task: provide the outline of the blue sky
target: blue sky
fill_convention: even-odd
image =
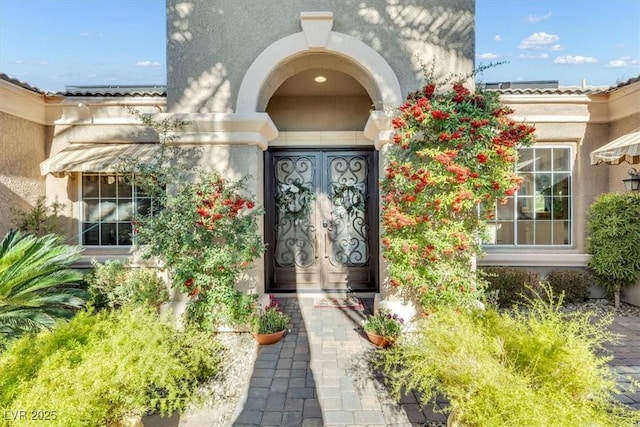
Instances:
[[[0,71],[43,90],[57,91],[73,85],[166,84],[164,0],[0,0]],[[476,64],[505,61],[509,62],[487,70],[478,78],[484,82],[530,80],[559,80],[561,85],[579,85],[584,78],[588,85],[608,86],[640,75],[640,0],[476,0]]]

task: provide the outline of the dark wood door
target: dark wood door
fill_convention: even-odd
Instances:
[[[376,172],[377,156],[374,150],[298,149],[294,150],[271,150],[266,153],[265,205],[267,210],[266,219],[266,237],[268,245],[266,269],[267,291],[339,290],[378,291],[378,278],[377,177]]]

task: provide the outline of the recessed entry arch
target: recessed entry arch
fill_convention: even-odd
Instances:
[[[236,107],[236,113],[264,112],[270,98],[281,84],[290,77],[303,70],[314,68],[329,68],[349,74],[358,81],[377,105],[399,105],[402,100],[400,85],[396,76],[391,67],[379,53],[361,41],[351,36],[331,31],[332,15],[325,16],[330,22],[329,26],[305,25],[305,14],[302,13],[303,31],[283,38],[268,46],[254,61],[246,72],[239,89]]]

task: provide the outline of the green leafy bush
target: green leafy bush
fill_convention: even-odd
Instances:
[[[184,409],[191,401],[198,401],[197,386],[218,372],[222,348],[210,335],[192,330],[181,332],[158,320],[156,314],[148,308],[127,308],[92,315],[84,311],[66,324],[60,325],[52,331],[24,337],[17,341],[0,358],[0,408],[50,408],[56,410],[56,420],[48,421],[46,425],[67,427],[104,425],[131,415],[143,415],[149,412],[167,414]],[[7,420],[0,419],[0,425],[7,425]],[[29,420],[20,425],[31,425]]]
[[[591,285],[594,281],[593,276],[586,272],[565,269],[565,270],[558,269],[548,273],[545,280],[551,288],[554,294],[558,295],[563,294],[563,303],[569,303],[581,302],[589,298]]]
[[[60,232],[60,214],[66,205],[55,202],[49,205],[46,204],[46,197],[41,196],[36,199],[34,206],[29,209],[19,209],[15,208],[10,210],[13,216],[12,220],[18,230],[38,236],[43,236],[49,234],[55,234]]]
[[[166,265],[170,273],[172,287],[188,294],[190,298],[185,314],[187,322],[207,331],[222,325],[246,325],[250,320],[255,299],[251,296],[239,291],[235,287],[240,278],[264,252],[265,248],[259,226],[263,210],[256,205],[248,185],[250,176],[246,175],[237,180],[228,179],[218,171],[207,171],[193,166],[201,154],[201,150],[174,146],[175,130],[182,128],[186,123],[178,120],[166,119],[159,122],[133,108],[128,108],[130,113],[157,135],[159,146],[152,160],[143,162],[136,158],[125,158],[116,168],[146,194],[153,196],[157,209],[153,215],[136,215],[134,219],[134,231],[143,256],[147,258],[156,257]],[[132,176],[129,171],[137,171]]]
[[[94,269],[86,278],[93,301],[95,306],[99,308],[103,307],[116,308],[129,305],[145,305],[156,307],[170,299],[165,282],[157,276],[155,270],[143,268],[133,268],[125,263],[115,260],[109,260],[102,264],[94,260],[92,262]]]
[[[611,341],[612,337],[606,327],[612,319],[608,318],[595,322],[589,313],[562,313],[559,302],[550,297],[549,304],[538,297],[527,310],[501,313],[495,310],[457,311],[453,309],[442,309],[421,324],[416,335],[405,336],[393,347],[379,354],[379,362],[396,397],[404,390],[416,390],[421,393],[424,403],[431,402],[440,393],[449,399],[449,409],[459,424],[466,426],[549,426],[561,424],[566,427],[599,426],[632,426],[640,420],[640,413],[613,400],[613,395],[619,392],[614,374],[608,366],[609,357],[602,357],[603,344]]]
[[[587,252],[592,255],[588,265],[595,273],[599,283],[608,291],[616,294],[616,306],[619,305],[619,293],[620,289],[631,285],[640,278],[640,193],[626,192],[628,193],[609,193],[600,195],[588,210],[587,228],[588,232],[587,243]]]
[[[522,269],[507,267],[484,267],[479,270],[488,283],[487,290],[488,293],[497,292],[497,297],[498,305],[502,307],[510,307],[517,304],[521,304],[531,297],[531,290],[537,288],[541,277],[538,273]]]

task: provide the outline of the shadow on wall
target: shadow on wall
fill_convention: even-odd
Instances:
[[[212,4],[204,2],[169,0],[167,8],[168,33],[167,38],[167,57],[168,103],[171,111],[210,112],[233,112],[238,91],[245,73],[255,58],[270,45],[280,39],[300,31],[300,12],[318,9],[312,2],[288,1],[274,9],[274,3],[261,0],[246,0],[241,4],[231,1],[219,1]],[[333,31],[344,33],[361,40],[381,54],[392,66],[405,90],[412,90],[424,84],[421,63],[430,65],[437,57],[437,62],[433,64],[435,77],[448,76],[452,69],[472,70],[475,41],[474,17],[475,5],[473,1],[451,3],[447,0],[435,0],[426,5],[402,4],[389,0],[373,0],[366,2],[336,2],[328,8],[335,14]],[[246,18],[247,10],[251,10],[253,19]]]
[[[4,236],[10,229],[15,228],[14,217],[14,210],[23,210],[27,211],[33,208],[32,204],[40,196],[44,196],[44,182],[29,184],[26,179],[22,178],[15,180],[7,180],[3,177],[0,181],[0,236]],[[15,186],[21,187],[21,193],[29,196],[24,196],[11,189]]]

